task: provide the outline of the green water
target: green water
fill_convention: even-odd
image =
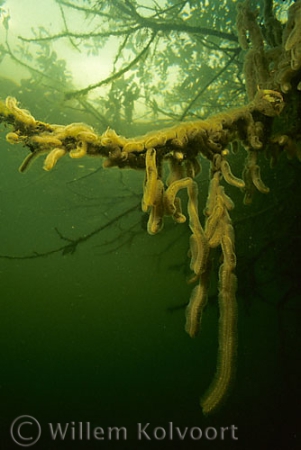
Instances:
[[[187,225],[175,225],[168,219],[162,234],[150,237],[143,228],[139,208],[77,247],[73,254],[56,254],[30,259],[1,259],[1,444],[3,449],[17,448],[10,439],[9,428],[16,416],[27,415],[35,417],[42,426],[42,437],[34,449],[93,448],[228,448],[251,449],[262,442],[262,448],[293,449],[296,441],[300,366],[297,332],[297,302],[300,296],[296,265],[300,260],[299,210],[292,195],[299,196],[294,179],[300,174],[300,165],[283,162],[275,180],[274,173],[269,182],[273,191],[265,207],[282,199],[285,183],[289,200],[270,212],[255,216],[268,197],[258,197],[258,205],[246,210],[236,200],[239,316],[237,376],[227,402],[216,415],[204,418],[199,405],[199,398],[214,376],[217,348],[218,316],[216,282],[214,277],[200,335],[192,340],[184,332],[185,308],[176,308],[188,301],[192,287],[187,284],[189,261],[187,255],[189,232]],[[65,244],[55,231],[55,226],[65,237],[74,238],[87,234],[138,203],[143,176],[129,171],[105,170],[73,183],[69,182],[82,175],[82,170],[68,160],[51,173],[43,174],[39,160],[24,177],[16,171],[20,157],[2,139],[1,148],[2,165],[1,222],[2,255],[21,256],[50,251]],[[181,429],[196,427],[218,436],[214,439],[193,440],[189,435],[182,442],[177,434],[168,440],[170,423]],[[88,439],[85,427],[80,441],[79,422],[88,422],[91,429],[102,426],[105,440]],[[52,440],[48,423],[70,424],[65,439]],[[126,427],[127,440],[108,439],[108,427]],[[145,425],[152,440],[138,440],[138,423]],[[163,427],[167,432],[165,440],[158,440],[152,433],[156,427]],[[221,441],[220,429],[232,425],[238,427],[232,439],[230,430]],[[99,166],[98,162],[85,162],[84,173]],[[287,183],[287,173],[291,173],[291,182]],[[289,270],[289,261],[295,266]]]
[[[215,375],[218,343],[217,273],[220,261],[218,253],[215,258],[208,302],[199,336],[192,340],[185,332],[185,307],[193,287],[187,283],[190,274],[188,253],[190,231],[188,224],[177,225],[169,218],[160,234],[150,237],[145,230],[146,219],[140,208],[144,173],[114,169],[102,170],[102,160],[85,158],[78,161],[65,156],[50,173],[43,172],[43,156],[34,162],[28,173],[21,174],[17,171],[28,150],[7,144],[3,126],[0,144],[0,450],[21,449],[12,439],[10,427],[19,416],[30,416],[39,422],[41,437],[31,448],[39,450],[74,449],[186,449],[293,450],[298,448],[301,367],[300,354],[300,306],[301,229],[300,192],[301,163],[280,158],[277,168],[270,170],[267,163],[261,158],[262,178],[271,191],[268,195],[257,194],[251,207],[242,206],[243,193],[228,185],[226,190],[236,204],[232,215],[236,236],[238,291],[238,349],[236,377],[226,402],[216,414],[205,418],[198,403]],[[50,65],[41,58],[36,66],[42,72],[47,65],[50,75],[44,79],[40,73],[29,72],[7,56],[1,62],[0,94],[2,99],[13,94],[40,120],[56,123],[88,122],[100,133],[106,129],[99,116],[76,111],[84,105],[64,104],[65,91],[73,87],[58,64]],[[18,58],[27,64],[32,63],[17,49],[19,32],[27,36],[29,18],[47,19],[45,26],[51,27],[39,1],[38,13],[18,21],[12,13],[9,38]],[[202,160],[203,172],[197,179],[200,192],[200,217],[206,201],[208,182],[208,164]],[[87,50],[79,54],[72,39],[64,44],[73,69]],[[144,119],[144,129],[132,123],[131,136],[152,130],[153,122],[147,123],[139,102],[137,116]],[[229,161],[235,175],[241,174],[245,153],[241,152]],[[37,436],[38,427],[27,423],[19,430],[25,439]],[[207,95],[207,109],[221,110],[216,97]],[[123,115],[123,122],[116,124],[116,131],[127,134],[129,124]],[[84,63],[73,74],[85,85]],[[50,434],[57,424],[67,433],[63,437]],[[53,20],[53,33],[64,29],[62,22]],[[102,78],[92,64],[89,76],[95,74],[95,82]],[[22,2],[11,1],[0,3],[12,9]],[[109,122],[116,120],[112,106],[107,112]],[[105,111],[106,103],[96,102],[96,111]],[[235,78],[231,67],[227,76],[231,87]],[[232,106],[237,96],[222,95]],[[209,12],[203,26],[214,26]],[[180,113],[191,100],[182,98]],[[190,73],[190,64],[183,59],[183,68]],[[5,41],[5,29],[1,27],[1,46]],[[33,47],[32,53],[36,59],[41,54]],[[54,75],[60,75],[64,81],[58,84]],[[146,430],[139,441],[139,427]],[[191,74],[200,70],[196,61]],[[120,114],[118,102],[112,95],[115,107]],[[51,15],[57,6],[49,2]],[[120,428],[119,438],[114,431],[112,427]],[[35,1],[29,1],[31,9],[37,6]],[[170,67],[179,60],[176,53]],[[82,32],[82,17],[77,28]],[[127,86],[128,80],[124,79],[121,87]],[[243,57],[237,66],[242,67]]]

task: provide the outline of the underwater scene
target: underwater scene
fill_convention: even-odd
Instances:
[[[300,410],[301,188],[301,1],[171,0],[26,0],[0,0],[0,302],[1,306],[0,345],[0,450],[10,450],[27,447],[40,450],[73,449],[186,449],[292,450],[300,448]]]

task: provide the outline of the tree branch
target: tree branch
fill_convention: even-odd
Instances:
[[[87,87],[83,89],[66,93],[65,96],[66,99],[70,99],[79,96],[84,95],[91,91],[95,89],[111,82],[119,78],[125,73],[129,71],[132,67],[136,65],[139,60],[145,55],[155,38],[156,34],[157,33],[153,33],[153,34],[147,45],[144,48],[127,66],[115,73],[103,80],[95,84],[92,84]]]

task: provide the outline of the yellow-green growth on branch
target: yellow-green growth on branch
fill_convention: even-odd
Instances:
[[[294,105],[293,111],[298,111],[300,103],[301,33],[301,0],[294,3],[289,10],[288,20],[284,28],[273,18],[271,10],[267,7],[265,13],[270,39],[275,47],[268,50],[256,20],[257,14],[252,12],[247,1],[238,5],[237,28],[241,45],[246,51],[244,68],[249,104],[203,120],[181,123],[175,126],[129,139],[108,128],[103,134],[97,134],[94,129],[82,123],[74,123],[66,126],[46,123],[37,120],[26,110],[20,107],[16,99],[8,97],[5,102],[0,101],[0,122],[8,124],[11,128],[6,137],[8,143],[25,145],[30,151],[20,167],[20,172],[24,172],[37,157],[44,155],[44,169],[48,171],[53,169],[59,160],[67,154],[73,159],[90,156],[103,158],[103,166],[107,168],[114,166],[145,171],[142,202],[142,210],[149,213],[148,232],[153,235],[161,231],[164,225],[164,218],[169,215],[178,223],[184,223],[187,219],[182,210],[181,200],[177,195],[180,189],[186,189],[188,196],[187,214],[191,231],[190,252],[191,283],[195,283],[186,312],[186,331],[192,337],[196,336],[200,328],[202,314],[207,301],[210,270],[210,262],[213,249],[220,247],[222,260],[219,270],[219,344],[217,368],[213,382],[201,400],[201,405],[205,414],[213,413],[221,405],[229,391],[235,370],[237,331],[236,279],[235,272],[236,263],[234,230],[230,214],[235,205],[225,191],[225,186],[229,184],[243,191],[245,204],[250,204],[256,191],[266,194],[270,191],[261,178],[259,159],[260,152],[269,158],[272,166],[277,162],[279,154],[285,151],[289,157],[301,157],[300,145],[301,135],[293,123],[286,123],[290,128],[273,135],[273,120],[282,113],[285,105],[283,95]],[[200,218],[198,204],[198,186],[195,180],[201,168],[200,155],[210,161],[209,186],[203,224]],[[230,153],[235,153],[244,149],[247,153],[241,175],[233,173],[229,160]],[[165,175],[163,169],[164,161],[169,165],[169,174]]]

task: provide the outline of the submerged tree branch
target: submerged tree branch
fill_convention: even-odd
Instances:
[[[17,260],[35,259],[37,258],[46,257],[60,252],[63,256],[67,254],[74,254],[78,246],[86,242],[99,233],[103,231],[119,221],[122,218],[126,216],[132,212],[140,209],[140,202],[123,212],[116,216],[105,224],[100,226],[91,232],[87,234],[82,235],[75,239],[69,238],[65,236],[56,228],[55,229],[56,232],[62,240],[66,242],[66,244],[48,251],[42,252],[34,252],[30,254],[26,255],[10,255],[0,254],[0,259]]]
[[[97,83],[90,85],[86,88],[74,91],[68,92],[64,95],[66,99],[70,99],[79,96],[84,95],[93,90],[102,86],[110,83],[115,80],[119,78],[137,64],[137,63],[147,52],[150,46],[155,39],[156,33],[153,33],[150,40],[140,53],[130,62],[127,66],[115,73],[103,80]]]

